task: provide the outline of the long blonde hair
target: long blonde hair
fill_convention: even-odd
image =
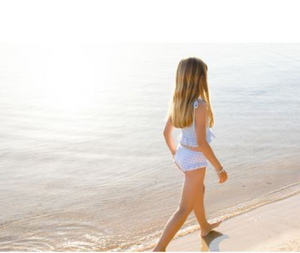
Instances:
[[[176,74],[176,81],[175,88],[172,95],[172,99],[170,99],[168,113],[167,118],[171,117],[172,125],[177,128],[183,128],[192,124],[193,120],[193,101],[200,97],[206,102],[208,110],[208,114],[209,122],[208,124],[210,128],[214,126],[214,117],[210,101],[207,77],[208,66],[199,58],[195,57],[190,58],[182,59],[179,63]]]

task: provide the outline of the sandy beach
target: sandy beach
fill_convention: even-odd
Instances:
[[[295,196],[263,206],[251,211],[226,220],[216,229],[209,234],[206,238],[200,239],[199,234],[199,230],[191,234],[172,240],[166,251],[178,252],[189,251],[300,251],[300,201],[300,193]]]

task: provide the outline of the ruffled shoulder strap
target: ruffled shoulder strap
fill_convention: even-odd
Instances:
[[[198,108],[199,104],[200,101],[200,103],[202,102],[206,103],[205,102],[202,98],[198,97],[200,98],[195,99],[193,103],[194,110],[193,113],[193,131],[195,131],[195,109]]]

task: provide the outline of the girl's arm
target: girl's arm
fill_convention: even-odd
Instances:
[[[216,170],[220,170],[222,167],[221,163],[219,161],[215,155],[209,143],[207,142],[206,137],[206,131],[207,111],[207,104],[205,103],[199,103],[199,107],[195,109],[195,124],[196,122],[195,129],[197,141],[198,146],[201,148],[201,151],[209,161],[215,168]]]
[[[172,135],[173,126],[171,121],[170,117],[169,117],[164,128],[163,134],[167,145],[170,150],[170,151],[173,157],[175,154],[177,149],[176,148]]]

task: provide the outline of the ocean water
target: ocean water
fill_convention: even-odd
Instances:
[[[215,118],[214,132],[216,136],[211,145],[216,155],[228,173],[230,179],[224,184],[219,184],[212,165],[207,166],[205,202],[208,220],[219,217],[228,218],[257,207],[295,194],[300,191],[300,44],[124,44],[98,45],[92,44],[76,45],[0,44],[0,251],[141,251],[150,249],[158,239],[165,224],[178,206],[184,176],[174,164],[162,134],[168,103],[175,84],[175,76],[177,65],[182,58],[193,56],[201,57],[209,66],[208,75],[212,106]],[[193,212],[176,236],[186,235],[199,227]],[[173,134],[175,142],[180,130],[174,128]]]

